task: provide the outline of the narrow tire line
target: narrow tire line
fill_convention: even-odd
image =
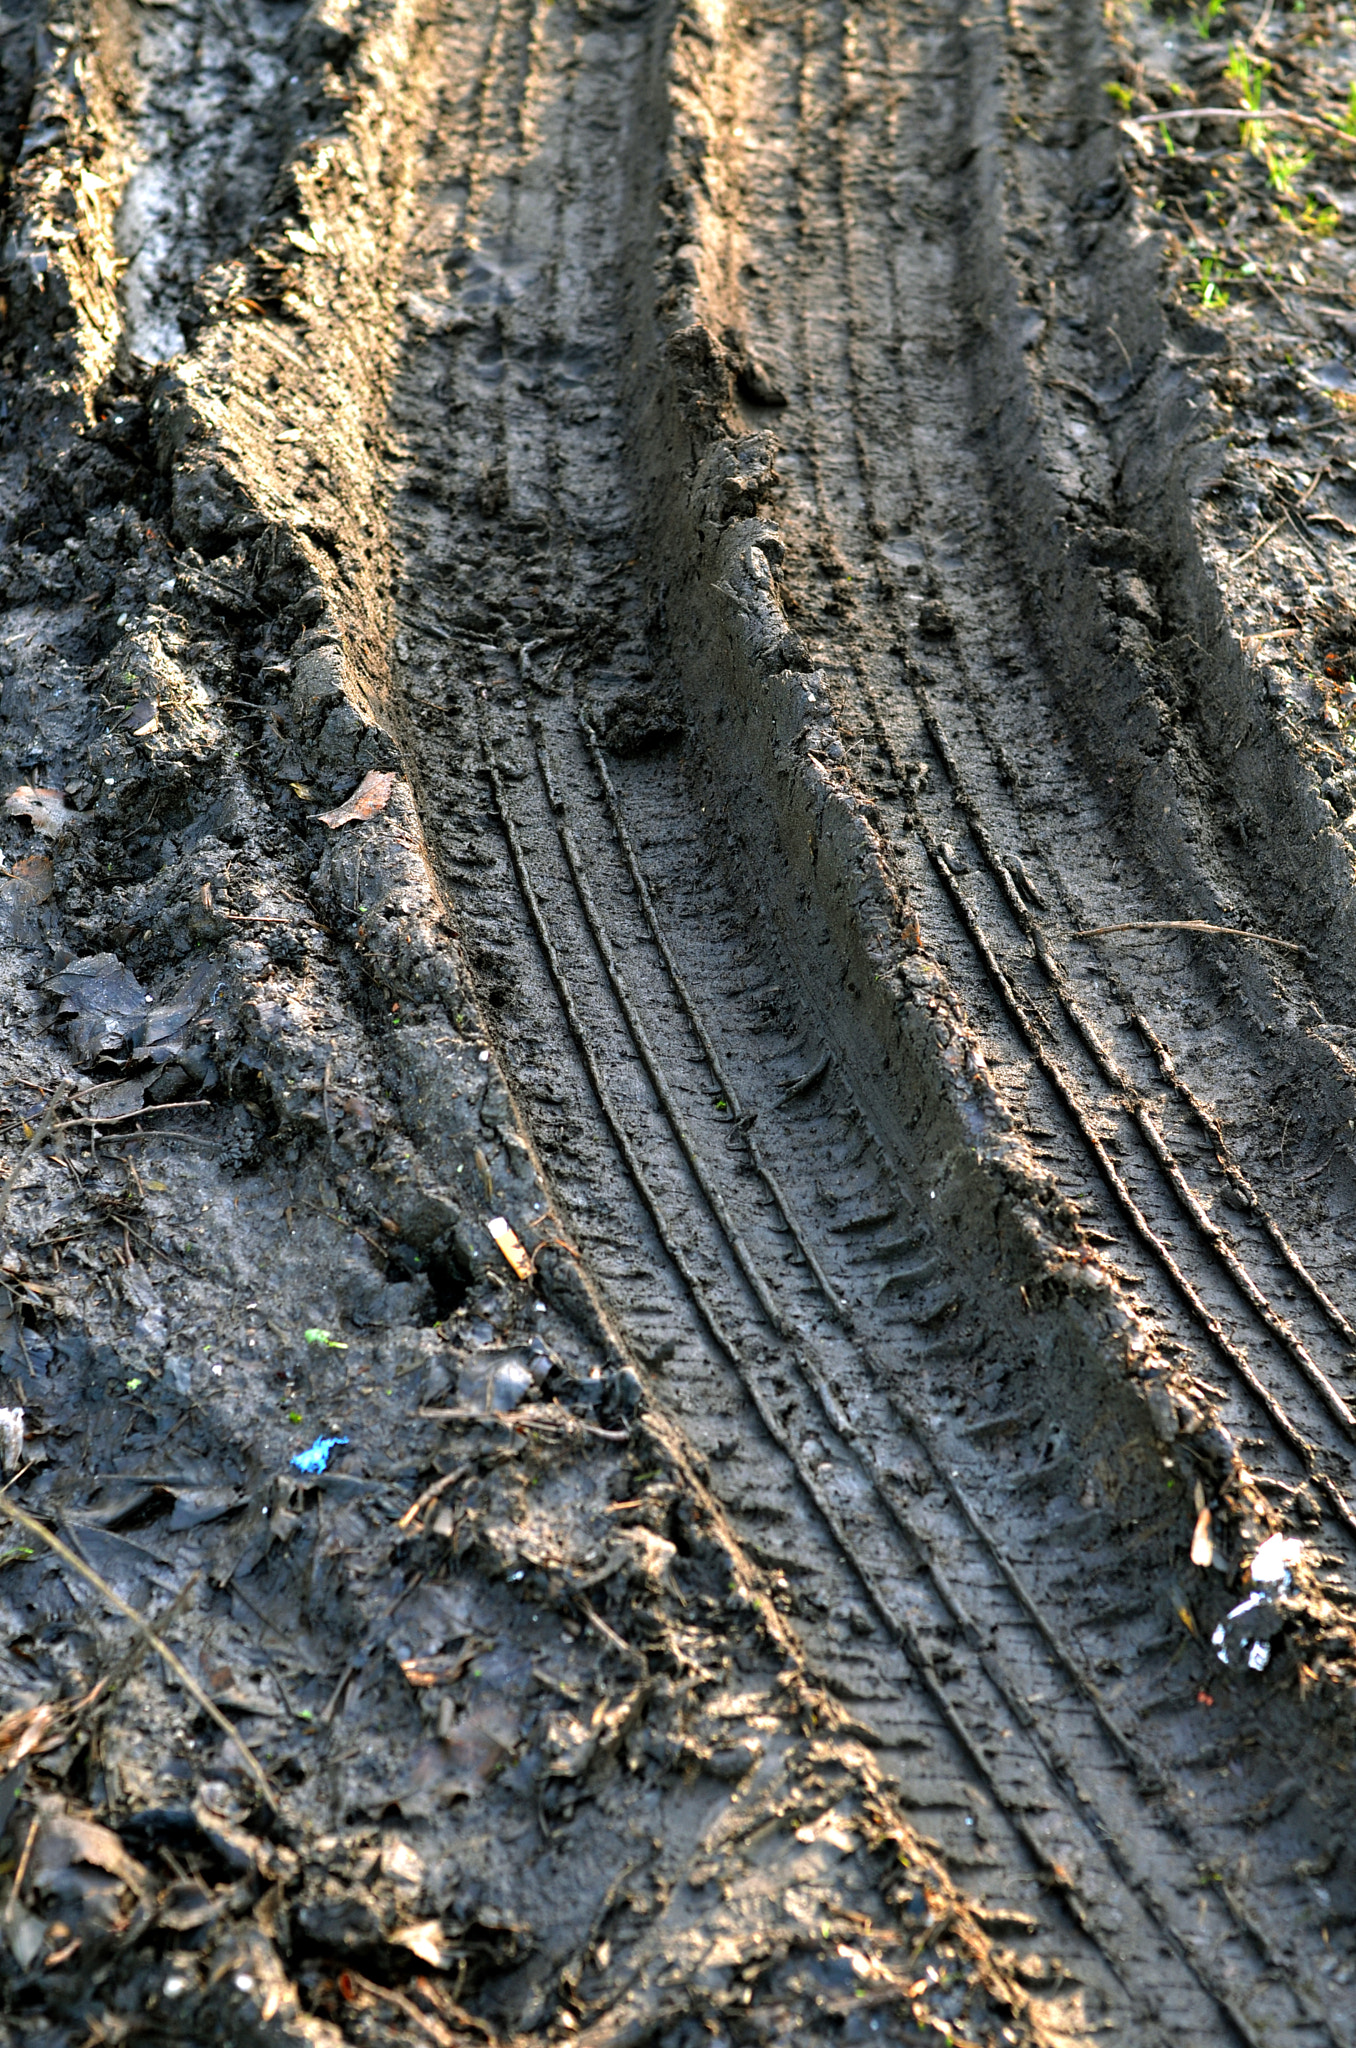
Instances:
[[[632,1144],[614,1111],[534,888],[520,838],[508,806],[481,705],[477,702],[482,751],[519,887],[563,1009],[603,1115],[666,1252],[687,1289],[713,1341],[735,1371],[761,1422],[796,1474],[844,1558],[856,1572],[886,1630],[919,1673],[944,1725],[1035,1863],[1066,1902],[1073,1917],[1135,2009],[1137,1997],[1096,1932],[1092,1916],[1067,1875],[1053,1860],[1020,1811],[1005,1798],[983,1753],[956,1710],[914,1623],[898,1612],[874,1570],[860,1556],[839,1513],[799,1455],[736,1343],[725,1331],[687,1257],[676,1244]],[[1202,1989],[1250,2048],[1265,2048],[1244,2017],[1234,2012],[1226,1991],[1212,1985],[1203,1967],[1155,1912],[1151,1915]],[[1060,1779],[1032,1731],[1029,1710],[1016,1708],[1003,1688],[995,1687],[1000,1697],[1031,1735],[1036,1756],[1059,1790]],[[1093,1827],[1084,1808],[1060,1796],[1069,1820],[1099,1841],[1101,1823]],[[926,1550],[918,1554],[928,1576],[936,1582]]]
[[[915,827],[931,866],[1030,1054],[1051,1084],[1136,1235],[1163,1268],[1188,1309],[1232,1371],[1251,1394],[1309,1474],[1315,1473],[1315,1451],[1238,1350],[1143,1214],[1088,1119],[1061,1067],[1047,1052],[946,863],[931,829],[917,813]],[[882,722],[879,731],[896,773],[903,783],[893,742]],[[1356,1533],[1356,1517],[1337,1491],[1340,1518]],[[874,695],[864,683],[874,707]]]
[[[914,686],[927,730],[940,755],[966,822],[1021,931],[1033,943],[1038,959],[1076,1033],[1108,1082],[1121,1097],[1123,1111],[1133,1119],[1187,1214],[1250,1307],[1285,1350],[1346,1433],[1356,1440],[1356,1415],[1280,1312],[1271,1304],[1221,1230],[1203,1208],[1134,1085],[1129,1081],[1070,988],[1067,971],[1051,950],[1046,933],[1021,900],[1007,868],[995,848],[924,685],[917,681]]]
[[[793,1328],[773,1298],[718,1190],[713,1186],[634,1003],[607,930],[584,876],[582,863],[540,734],[534,734],[537,761],[555,826],[590,935],[602,959],[617,1002],[657,1098],[672,1129],[679,1148],[766,1319],[779,1336],[790,1342],[795,1336]]]
[[[834,1317],[849,1331],[853,1326],[853,1312],[834,1287],[799,1224],[776,1175],[767,1164],[760,1144],[739,1105],[739,1096],[725,1072],[720,1057],[677,964],[657,913],[610,775],[592,729],[580,713],[580,723],[593,765],[603,791],[609,817],[617,834],[651,934],[682,1007],[703,1050],[714,1077],[744,1135],[750,1155],[800,1253],[814,1277]]]
[[[1235,1163],[1217,1116],[1203,1104],[1179,1074],[1170,1052],[1117,976],[1115,983],[1118,995],[1133,1024],[1152,1051],[1164,1081],[1183,1101],[1216,1147],[1220,1163],[1233,1186],[1247,1203],[1248,1213],[1255,1214],[1290,1271],[1304,1285],[1333,1328],[1356,1354],[1356,1328],[1313,1276],[1285,1236],[1243,1170]]]
[[[798,1367],[829,1422],[871,1481],[872,1491],[917,1557],[998,1697],[1027,1731],[1028,1739],[1046,1774],[1060,1786],[1069,1809],[1091,1832],[1114,1869],[1233,2025],[1247,2026],[1233,2008],[1227,1991],[1181,1942],[1151,1883],[1134,1871],[1119,1846],[1113,1829],[1064,1765],[1051,1754],[1030,1711],[1006,1673],[986,1652],[983,1634],[942,1569],[933,1544],[884,1483],[874,1451],[856,1429],[827,1382],[822,1365],[796,1333],[791,1335]],[[927,1460],[984,1551],[993,1560],[1010,1595],[1093,1715],[1115,1755],[1129,1765],[1142,1789],[1161,1798],[1180,1846],[1196,1849],[1183,1820],[1135,1750],[1108,1717],[1095,1689],[1062,1647],[955,1484],[929,1435],[914,1417],[905,1418]],[[583,878],[582,865],[563,817],[564,808],[539,739],[538,755],[547,794],[585,916],[659,1097],[720,1226],[737,1253],[744,1242],[730,1226],[670,1108],[670,1098],[615,964],[612,946]],[[1238,1932],[1252,1943],[1261,1964],[1270,1969],[1277,1961],[1262,1932],[1229,1896],[1225,1906]],[[878,1386],[889,1380],[879,1356],[863,1343],[857,1347]],[[650,902],[647,921],[667,967],[673,956]],[[650,893],[633,852],[626,861],[643,905]],[[756,1271],[748,1277],[762,1305],[768,1289]],[[709,1041],[704,1026],[689,1008],[690,1021],[704,1047]],[[915,1633],[913,1645],[904,1645],[911,1657],[927,1655]],[[899,1626],[892,1609],[881,1609],[892,1631]],[[859,1564],[849,1538],[840,1536],[854,1565]],[[785,1445],[796,1470],[803,1472],[798,1456]],[[621,825],[619,805],[612,822]]]

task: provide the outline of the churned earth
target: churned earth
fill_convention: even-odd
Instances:
[[[1356,18],[1329,8],[791,0],[8,0],[0,25],[3,317],[0,333],[0,1463],[0,2032],[12,2043],[666,2043],[1356,2044],[1356,1285],[1356,634],[1350,544],[1356,525]]]

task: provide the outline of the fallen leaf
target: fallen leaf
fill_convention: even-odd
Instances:
[[[350,798],[335,810],[316,814],[317,820],[334,830],[348,823],[369,819],[384,809],[389,800],[396,778],[392,772],[370,771]]]
[[[381,1867],[384,1873],[399,1883],[416,1887],[423,1882],[425,1871],[423,1861],[409,1845],[398,1839],[387,1844],[381,1851]]]
[[[45,1921],[31,1913],[18,1899],[11,1897],[3,1918],[4,1930],[11,1950],[21,1970],[27,1970],[31,1968],[45,1945],[47,1930]]]
[[[131,1042],[143,1032],[147,1014],[144,992],[135,978],[111,952],[80,958],[47,982],[47,990],[63,999],[59,1019],[68,1022],[70,1045],[81,1063],[92,1063],[99,1057],[111,1059],[124,1057]]]
[[[61,1871],[84,1864],[106,1871],[137,1892],[145,1891],[148,1876],[144,1867],[126,1851],[119,1837],[108,1828],[59,1810],[53,1803],[44,1814],[31,1869],[35,1883],[42,1884],[58,1878]]]
[[[26,1756],[45,1748],[58,1746],[64,1735],[54,1732],[54,1724],[58,1721],[59,1711],[54,1703],[44,1702],[32,1707],[18,1710],[0,1721],[0,1768],[10,1769]]]
[[[489,1218],[485,1227],[506,1261],[519,1279],[525,1282],[532,1280],[533,1272],[531,1260],[521,1240],[503,1216]]]
[[[6,811],[12,816],[26,816],[38,831],[48,837],[57,838],[78,815],[68,809],[63,792],[21,784],[5,800]]]
[[[450,1951],[439,1920],[434,1919],[396,1931],[390,1937],[391,1943],[405,1948],[434,1969],[445,1969],[450,1958]]]
[[[11,882],[21,886],[26,901],[35,906],[49,900],[54,890],[53,869],[50,857],[39,854],[25,857],[14,862],[11,869]]]
[[[159,725],[158,703],[150,697],[144,697],[137,700],[124,716],[123,725],[136,737],[148,736],[156,731]]]
[[[371,1132],[374,1128],[374,1119],[371,1105],[361,1098],[355,1095],[344,1098],[340,1106],[343,1112],[361,1132]]]

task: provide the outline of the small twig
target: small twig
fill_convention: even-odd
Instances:
[[[587,1623],[606,1640],[629,1659],[638,1663],[642,1671],[648,1675],[648,1662],[644,1654],[630,1645],[596,1613],[590,1602],[581,1594],[574,1594],[574,1598]]]
[[[61,1132],[77,1128],[104,1126],[128,1122],[145,1115],[163,1110],[191,1109],[214,1106],[209,1099],[192,1099],[161,1104],[146,1104],[138,1109],[112,1116],[93,1116],[72,1118],[56,1127]]]
[[[1231,572],[1235,571],[1255,553],[1263,547],[1287,521],[1285,512],[1245,551],[1233,559],[1229,566]],[[1262,637],[1260,636],[1244,636],[1248,637]]]
[[[813,1086],[827,1074],[832,1064],[832,1054],[826,1050],[821,1058],[812,1068],[793,1080],[783,1089],[779,1098],[779,1104],[784,1104],[807,1093]]]
[[[7,1922],[13,1917],[16,1908],[22,1906],[22,1891],[40,1825],[41,1815],[35,1813],[31,1821],[12,1884],[10,1896],[5,1909],[4,1917]]]
[[[441,1478],[431,1486],[401,1515],[396,1526],[402,1530],[411,1526],[422,1511],[446,1491],[470,1474],[473,1469],[472,1465],[466,1464]]]
[[[1356,138],[1346,133],[1340,125],[1320,117],[1290,112],[1270,105],[1263,109],[1228,107],[1204,107],[1163,110],[1147,115],[1130,117],[1118,123],[1128,134],[1166,122],[1189,120],[1233,119],[1245,124],[1298,126],[1334,138],[1349,147],[1356,147]]]
[[[116,1134],[120,1143],[139,1141],[175,1141],[215,1150],[221,1141],[217,1138],[176,1130],[171,1127],[151,1130],[121,1131]],[[110,1152],[107,1156],[120,1159],[123,1155]]]
[[[385,2002],[404,2012],[406,2016],[442,2048],[461,2048],[458,2036],[440,2020],[424,2013],[404,1994],[390,1987],[382,1986],[368,1980],[349,1967],[343,1973],[349,1982],[380,2001]]]
[[[108,1604],[144,1634],[148,1642],[203,1711],[233,1743],[271,1810],[277,1811],[278,1801],[264,1772],[243,1738],[157,1631],[66,1543],[31,1515],[0,1494],[0,1511],[53,1551],[71,1569],[95,1589]]]
[[[539,1240],[531,1252],[529,1263],[531,1270],[535,1276],[538,1259],[547,1249],[556,1249],[566,1253],[577,1261],[582,1257],[578,1250],[561,1237],[547,1237]]]
[[[102,1704],[106,1710],[115,1695],[130,1679],[147,1652],[149,1628],[146,1633],[132,1644],[103,1684]],[[163,1631],[177,1621],[192,1592],[201,1579],[201,1572],[194,1572],[185,1584],[157,1618],[158,1627]]]
[[[261,923],[286,925],[307,924],[321,930],[325,929],[314,917],[302,912],[289,916],[268,914],[238,913],[222,908],[214,903],[210,883],[203,883],[200,893],[200,899],[204,908],[213,916],[224,921],[244,923]]]
[[[485,1411],[467,1406],[437,1408],[420,1408],[415,1412],[419,1419],[450,1422],[470,1422],[495,1421],[507,1428],[536,1429],[560,1433],[577,1430],[606,1441],[625,1442],[631,1440],[628,1430],[610,1430],[583,1421],[565,1412],[559,1414],[505,1411]]]
[[[1314,958],[1308,948],[1297,942],[1287,941],[1274,936],[1197,920],[1155,920],[1121,923],[1075,931],[1072,936],[1079,939],[1121,932],[1171,930],[1237,937],[1254,940],[1297,953],[1308,960]]]
[[[57,1113],[71,1093],[71,1083],[63,1082],[55,1090],[25,1148],[0,1187],[0,1225],[4,1222],[12,1189],[20,1171],[38,1150],[50,1132]]]

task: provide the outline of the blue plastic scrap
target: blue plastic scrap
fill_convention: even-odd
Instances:
[[[330,1456],[336,1448],[346,1445],[350,1440],[345,1436],[323,1437],[317,1438],[308,1448],[293,1455],[290,1462],[298,1470],[307,1474],[322,1474],[326,1469]]]

